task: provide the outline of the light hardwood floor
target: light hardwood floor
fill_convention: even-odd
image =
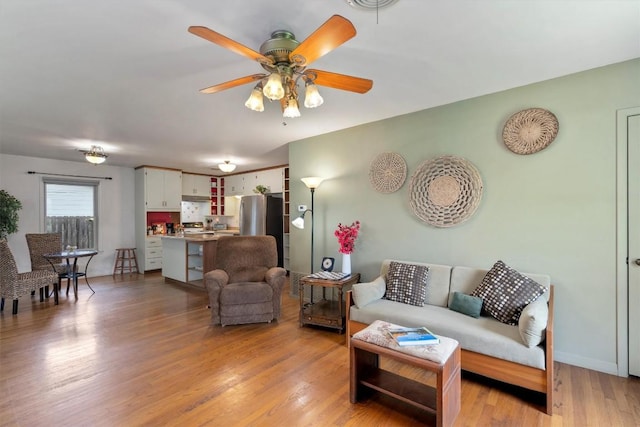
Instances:
[[[159,274],[90,278],[95,295],[81,281],[78,301],[63,294],[57,307],[51,299],[41,304],[37,297],[20,299],[18,316],[12,316],[10,301],[0,317],[0,426],[143,426],[169,425],[192,426],[401,426],[434,425],[432,416],[382,395],[354,405],[349,402],[349,367],[345,336],[330,330],[298,326],[298,302],[285,291],[282,317],[278,323],[220,327],[210,327],[205,291],[164,283]],[[465,374],[462,383],[462,407],[455,426],[640,426],[640,380],[623,378],[556,363],[554,416],[541,413],[542,401],[538,395]],[[433,380],[429,375],[385,361],[387,368],[427,383]]]

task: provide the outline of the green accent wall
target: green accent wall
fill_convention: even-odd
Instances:
[[[500,259],[520,271],[550,274],[555,288],[555,356],[557,360],[612,373],[617,373],[616,337],[616,110],[640,105],[640,59],[629,61],[376,122],[291,143],[289,148],[291,205],[310,204],[310,192],[299,179],[306,176],[320,176],[326,179],[315,192],[315,266],[317,271],[322,256],[335,256],[338,271],[341,263],[337,240],[332,234],[338,224],[360,220],[363,225],[352,258],[353,271],[362,273],[364,282],[377,277],[381,261],[386,258],[487,268]],[[408,191],[413,173],[422,162],[443,155],[462,156],[478,168],[484,183],[483,198],[474,216],[464,223],[450,228],[436,228],[421,222],[410,210]],[[559,119],[559,132],[555,141],[543,151],[530,155],[516,155],[507,149],[501,138],[503,124],[514,113],[530,107],[546,108]],[[370,186],[368,175],[370,162],[381,152],[397,152],[405,158],[408,168],[407,180],[400,190],[391,194],[380,194]],[[291,227],[291,272],[309,273],[310,228],[299,230]]]

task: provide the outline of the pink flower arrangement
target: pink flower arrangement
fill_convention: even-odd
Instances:
[[[356,221],[349,226],[339,223],[337,228],[333,234],[338,238],[339,246],[340,244],[339,252],[345,254],[351,254],[354,249],[354,245],[360,229],[360,221]]]

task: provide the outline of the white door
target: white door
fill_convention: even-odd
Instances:
[[[629,261],[628,265],[629,291],[628,303],[629,327],[629,375],[640,376],[640,114],[628,116],[627,121],[628,165],[628,210],[628,238],[629,246],[628,251]]]

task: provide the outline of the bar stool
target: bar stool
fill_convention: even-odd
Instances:
[[[116,256],[113,274],[114,276],[118,272],[123,275],[125,272],[132,273],[139,273],[135,248],[116,248]]]

